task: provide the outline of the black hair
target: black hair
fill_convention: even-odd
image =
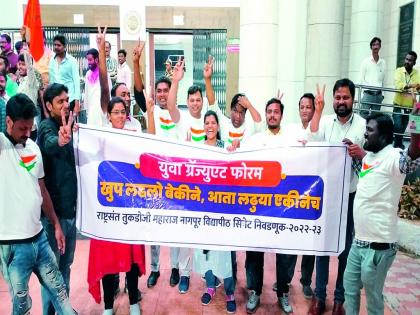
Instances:
[[[6,83],[8,79],[7,75],[7,72],[4,70],[2,71],[0,71],[0,76],[3,76],[3,78],[4,76]]]
[[[5,66],[6,70],[8,68],[9,64],[8,58],[6,56],[2,55],[0,55],[0,58],[3,59]]]
[[[14,122],[18,120],[24,120],[33,119],[37,114],[37,110],[35,105],[31,99],[27,95],[22,93],[18,93],[9,99],[6,105],[6,116],[10,117],[10,119]]]
[[[406,54],[413,56],[415,58],[415,62],[417,59],[417,53],[414,51],[410,51]]]
[[[158,84],[163,83],[169,84],[168,85],[170,89],[171,85],[171,81],[168,77],[164,76],[160,77],[155,83],[155,91],[157,88]]]
[[[377,122],[378,132],[380,136],[384,136],[385,138],[386,144],[391,144],[393,141],[393,135],[394,125],[392,120],[390,116],[386,114],[382,113],[373,113],[366,118],[366,123],[369,123],[370,120],[373,120]]]
[[[303,98],[307,98],[311,100],[312,102],[312,108],[315,109],[315,96],[311,93],[307,93],[303,94],[299,100],[298,105],[300,108],[300,103]]]
[[[53,42],[58,41],[64,46],[66,46],[67,42],[67,41],[64,35],[62,34],[58,34],[54,36],[53,41]]]
[[[10,45],[11,41],[11,38],[8,34],[4,33],[5,34],[1,34],[1,37],[5,38],[8,44],[9,43]]]
[[[20,51],[23,47],[23,42],[21,41],[17,41],[14,46],[17,53],[19,54]]]
[[[284,108],[284,104],[282,103],[280,99],[276,98],[272,98],[266,103],[265,110],[266,112],[268,107],[268,106],[272,104],[279,104],[280,106],[281,114],[283,115]]]
[[[124,55],[125,58],[127,55],[127,53],[125,49],[120,49],[118,52],[119,55],[120,53]]]
[[[379,43],[381,47],[381,42],[382,42],[380,38],[378,37],[373,37],[370,42],[370,47],[371,49],[373,45],[377,40]]]
[[[89,49],[86,53],[86,58],[88,54],[89,55],[93,55],[91,56],[95,59],[99,59],[99,53],[97,49],[93,48]]]
[[[355,96],[355,87],[354,83],[351,80],[347,78],[342,78],[344,79],[337,80],[333,88],[333,96],[337,90],[342,87],[348,87],[351,95],[353,100]]]
[[[123,85],[125,86],[127,85],[123,82],[118,82],[112,87],[111,92],[111,97],[116,97],[116,91],[119,87]]]
[[[68,93],[68,89],[65,85],[58,83],[53,83],[49,85],[48,85],[44,92],[43,97],[44,103],[46,104],[49,102],[51,104],[53,103],[53,99],[58,96],[62,94],[64,92]]]
[[[117,103],[122,103],[125,109],[126,106],[125,101],[120,97],[112,97],[109,102],[107,110],[109,114],[110,114],[113,109]]]
[[[216,112],[212,110],[208,110],[205,114],[204,117],[204,121],[203,121],[205,125],[205,122],[206,118],[210,116],[214,116],[217,123],[219,126],[219,120]],[[216,135],[216,139],[221,140],[221,138],[219,130],[218,130]],[[207,140],[207,136],[205,134],[205,140]]]
[[[191,95],[195,94],[196,92],[200,92],[200,96],[202,97],[202,90],[200,86],[196,85],[193,85],[189,87],[187,94],[188,96]]]
[[[23,62],[25,62],[25,59],[23,54],[19,54],[18,57],[18,61]]]
[[[238,93],[234,95],[231,101],[231,112],[238,104],[239,98],[243,96],[245,96],[245,94],[243,93]],[[247,108],[244,108],[244,112],[246,112]]]

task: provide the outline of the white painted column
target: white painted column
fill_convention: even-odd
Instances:
[[[351,23],[349,61],[349,68],[348,75],[350,79],[357,83],[360,81],[360,66],[363,59],[371,55],[370,42],[373,37],[378,37],[382,39],[384,5],[382,0],[352,0],[351,17]],[[380,56],[383,57],[383,51],[378,52]],[[386,45],[386,43],[382,43],[382,45]]]
[[[252,0],[241,0],[240,4],[240,46],[239,79],[239,92],[245,93],[264,118],[265,103],[271,98],[275,96],[277,89],[277,68],[279,56],[277,52],[277,30],[278,0],[272,0],[258,1]],[[227,103],[230,104],[230,99]]]
[[[316,83],[322,84],[326,84],[326,89],[325,98],[326,104],[324,113],[333,113],[332,100],[332,91],[335,81],[341,77],[341,64],[343,41],[344,15],[344,1],[330,0],[309,0],[307,21],[308,27],[307,31],[306,62],[305,91],[316,91]]]
[[[313,92],[313,90],[304,90],[305,72],[305,55],[312,52],[306,49],[307,11],[308,0],[278,0],[278,12],[277,63],[277,86],[284,94],[282,101],[285,105],[285,109],[283,117],[282,123],[300,122],[298,107],[299,98],[306,92]]]
[[[14,28],[19,29],[22,27],[23,21],[23,6],[21,2],[16,0],[14,1],[3,1],[8,3],[2,3],[3,5],[3,10],[5,11],[1,18],[1,28]]]

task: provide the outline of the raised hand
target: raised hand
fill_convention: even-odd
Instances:
[[[315,98],[315,111],[319,113],[322,113],[323,110],[325,105],[325,101],[324,97],[325,93],[325,89],[326,87],[324,83],[322,91],[320,90],[319,85],[318,83],[316,86],[317,92]]]
[[[140,40],[140,37],[137,46],[134,48],[133,53],[133,62],[139,62],[140,59],[145,46],[145,42]]]
[[[245,108],[246,109],[248,109],[253,106],[252,105],[246,96],[240,96],[238,99],[238,104]]]
[[[105,46],[105,39],[107,28],[107,27],[105,24],[103,31],[101,30],[101,26],[98,25],[98,34],[96,36],[96,40],[98,49],[100,49]]]
[[[185,60],[180,57],[177,62],[173,69],[173,75],[172,80],[175,81],[180,81],[183,79],[184,75],[184,70]]]
[[[281,101],[283,96],[284,96],[284,93],[279,90],[281,89],[278,89],[277,92],[277,99]]]
[[[20,30],[20,33],[22,40],[26,40],[27,29],[25,25],[23,25]]]
[[[66,117],[65,112],[63,107],[61,111],[62,125],[60,128],[58,134],[58,145],[61,147],[67,144],[71,141],[72,133],[73,114],[70,110],[68,121],[66,121]]]
[[[210,55],[209,55],[207,63],[205,63],[203,70],[203,77],[206,79],[208,79],[212,77],[214,61],[214,57],[213,57]]]
[[[153,97],[153,90],[151,85],[148,90],[145,94],[146,103],[147,113],[153,114],[154,110],[155,103]]]

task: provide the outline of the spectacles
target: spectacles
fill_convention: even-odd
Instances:
[[[126,114],[126,110],[119,110],[121,111],[116,110],[115,111],[111,111],[111,114],[115,114],[116,115],[120,114],[125,115]]]

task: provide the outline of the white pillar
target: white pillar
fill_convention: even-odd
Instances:
[[[313,88],[308,91],[304,90],[305,72],[305,55],[312,52],[306,50],[307,8],[307,0],[297,0],[293,1],[287,0],[279,0],[278,9],[277,66],[277,86],[284,94],[282,101],[285,105],[285,109],[283,117],[282,123],[296,122],[300,122],[298,107],[298,101],[304,92],[313,92]]]
[[[245,93],[264,118],[265,103],[272,97],[276,96],[277,87],[276,83],[277,79],[277,62],[279,57],[277,53],[277,14],[278,0],[272,0],[258,1],[252,0],[241,0],[240,11],[240,45],[239,78],[239,92]]]
[[[382,39],[382,33],[383,15],[384,9],[382,0],[352,0],[351,23],[349,63],[348,77],[356,83],[360,83],[360,67],[362,60],[371,54],[370,41],[375,36]],[[383,57],[382,50],[378,54]]]
[[[321,85],[326,84],[326,89],[325,98],[326,104],[324,113],[333,113],[332,100],[332,89],[335,81],[341,77],[341,62],[343,42],[344,14],[344,1],[330,0],[309,0],[307,25],[308,23],[307,38],[306,70],[305,83],[305,91],[316,91],[316,82]]]
[[[21,2],[16,0],[14,1],[7,1],[7,5],[5,2],[2,7],[5,11],[1,18],[1,28],[14,28],[19,29],[22,27],[23,21],[23,6]]]

